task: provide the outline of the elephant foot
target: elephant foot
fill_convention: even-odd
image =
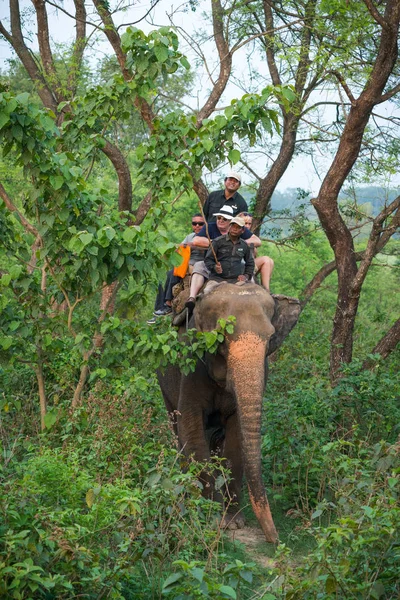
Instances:
[[[243,529],[245,526],[245,520],[243,516],[239,513],[233,514],[226,514],[223,518],[221,522],[221,528],[226,529],[232,530]]]

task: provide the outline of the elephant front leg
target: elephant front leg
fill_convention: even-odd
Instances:
[[[186,457],[191,457],[198,462],[203,463],[209,463],[199,475],[199,480],[203,487],[202,493],[204,497],[215,500],[220,501],[221,499],[219,494],[215,495],[215,477],[210,460],[210,453],[208,444],[205,435],[202,410],[193,411],[193,409],[189,412],[185,412],[178,415],[178,431],[179,439],[182,444],[182,449]]]
[[[204,416],[205,407],[210,406],[213,400],[213,391],[211,387],[204,383],[204,379],[196,377],[196,372],[188,376],[182,381],[178,414],[178,437],[184,453],[186,457],[192,457],[197,461],[203,463],[210,463],[210,451],[208,442],[206,438]],[[203,496],[216,500],[220,500],[219,495],[215,493],[215,475],[210,464],[200,475],[199,479],[203,486]]]
[[[231,529],[239,529],[244,528],[245,520],[240,510],[243,474],[243,466],[241,440],[240,431],[237,412],[228,418],[225,428],[225,439],[223,452],[223,456],[226,460],[231,472],[231,478],[226,487],[224,500],[226,509],[223,525]]]

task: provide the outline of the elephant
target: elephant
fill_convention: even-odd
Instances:
[[[254,283],[239,285],[223,282],[198,297],[194,310],[188,325],[202,331],[209,331],[216,328],[218,319],[234,315],[236,319],[233,334],[227,334],[215,354],[207,354],[197,362],[195,370],[186,375],[182,374],[177,366],[170,365],[164,372],[158,372],[158,379],[168,413],[175,418],[175,430],[178,436],[179,444],[184,454],[202,462],[208,461],[215,450],[226,460],[233,476],[226,491],[233,500],[228,506],[224,524],[230,528],[243,527],[244,521],[239,510],[243,475],[246,478],[252,507],[268,542],[275,543],[278,538],[262,479],[261,466],[261,418],[263,397],[268,371],[267,356],[277,349],[296,323],[300,312],[300,304],[297,299],[279,295],[272,297],[264,288]],[[204,476],[204,494],[216,498],[212,483]]]

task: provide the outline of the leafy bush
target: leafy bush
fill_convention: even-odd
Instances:
[[[1,572],[0,595],[17,598],[69,598],[73,595],[96,599],[102,594],[110,598],[150,598],[160,586],[163,574],[178,556],[191,560],[207,555],[209,547],[218,534],[213,527],[217,506],[203,499],[197,478],[200,466],[189,462],[184,473],[180,468],[179,454],[170,444],[168,425],[161,426],[158,413],[153,404],[147,405],[138,398],[112,397],[99,388],[97,395],[79,409],[74,419],[62,419],[42,441],[41,448],[31,444],[29,453],[18,463],[12,460],[2,467],[0,493],[1,526],[0,531],[0,566]],[[60,438],[64,441],[62,448],[54,444]]]
[[[219,568],[213,568],[197,561],[187,562],[182,560],[174,561],[176,571],[167,578],[164,583],[162,589],[162,594],[172,600],[193,600],[200,597],[209,598],[216,600],[236,599],[242,597],[240,593],[242,589],[252,583],[253,579],[254,564],[245,564],[238,560],[233,563],[224,564]]]
[[[286,509],[295,507],[308,514],[314,504],[324,498],[330,500],[332,495],[329,470],[330,465],[321,454],[321,447],[334,440],[342,439],[357,442],[364,439],[373,444],[382,439],[393,442],[399,434],[400,412],[398,401],[400,393],[400,381],[388,370],[379,366],[372,371],[362,371],[357,360],[344,368],[344,375],[334,390],[321,378],[308,380],[287,391],[284,400],[275,390],[276,386],[280,387],[279,374],[285,367],[277,361],[267,389],[268,394],[265,405],[265,431],[262,441],[265,471],[269,476],[276,500],[280,500]]]
[[[311,532],[316,537],[317,547],[305,558],[300,560],[295,567],[289,559],[291,551],[281,546],[279,557],[280,562],[277,571],[279,585],[270,598],[291,599],[344,599],[352,598],[359,600],[383,598],[389,600],[398,598],[400,591],[399,571],[400,545],[398,534],[400,523],[399,493],[400,489],[400,447],[382,442],[369,447],[362,443],[358,444],[335,442],[322,449],[331,464],[331,483],[335,482],[335,502],[328,505],[322,503],[312,515],[314,520],[318,520],[326,509],[334,512],[337,520],[328,526],[312,528]]]

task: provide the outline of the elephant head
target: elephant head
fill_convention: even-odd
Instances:
[[[274,298],[263,288],[254,284],[240,285],[222,284],[203,294],[197,301],[193,317],[197,330],[208,331],[215,328],[219,319],[234,315],[236,322],[233,333],[226,335],[225,340],[219,347],[217,355],[206,357],[206,364],[209,377],[234,396],[239,419],[244,472],[247,481],[252,507],[268,541],[273,542],[277,541],[277,533],[274,525],[262,479],[261,468],[261,422],[262,404],[267,372],[267,355],[277,348],[296,323],[300,312],[300,305],[298,300],[280,296]]]

